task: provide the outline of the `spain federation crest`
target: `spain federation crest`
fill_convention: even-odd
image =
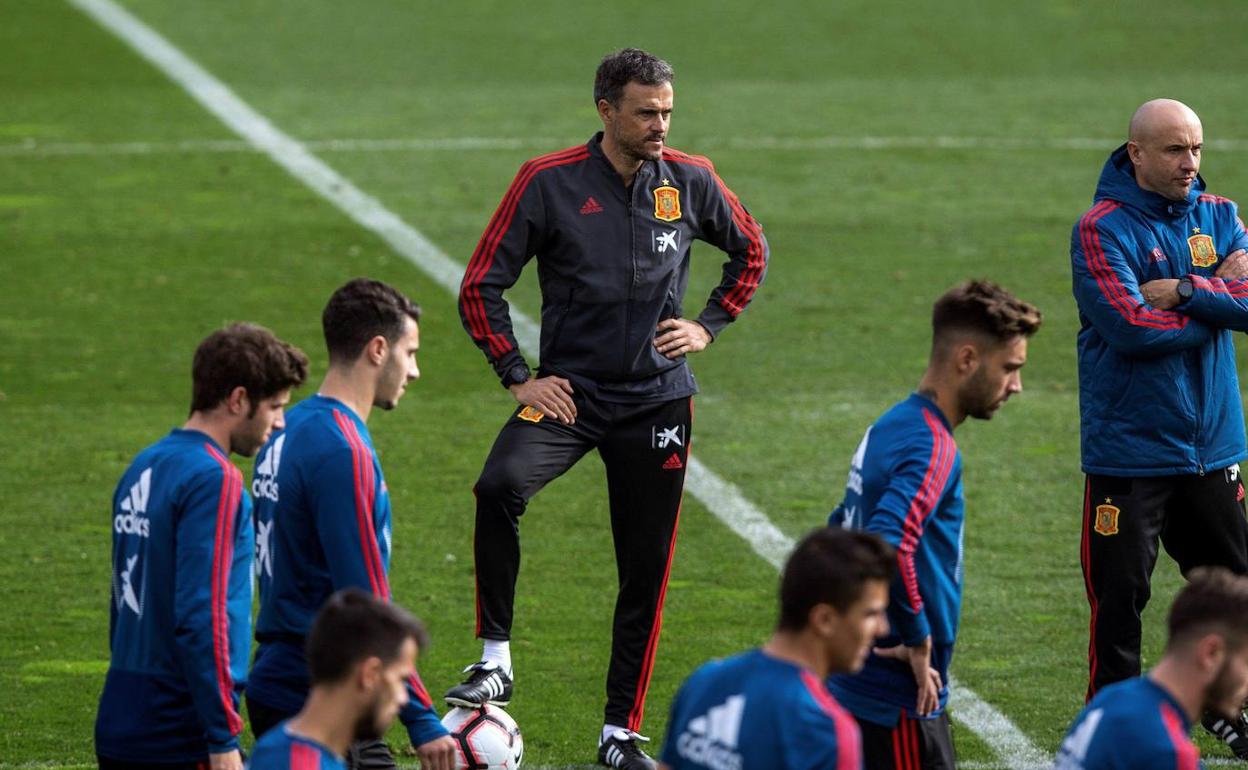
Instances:
[[[1189,237],[1188,241],[1193,267],[1209,267],[1215,264],[1218,260],[1213,240],[1208,234],[1197,234]]]
[[[534,423],[540,422],[545,416],[543,412],[533,407],[525,405],[516,415],[519,419]]]
[[[1106,504],[1098,505],[1095,510],[1096,516],[1094,526],[1095,531],[1100,534],[1106,536],[1116,535],[1119,531],[1118,524],[1118,520],[1120,513],[1120,509],[1112,504],[1109,504],[1107,499]]]
[[[654,189],[655,217],[662,221],[671,222],[681,218],[679,190],[673,187],[664,185]]]

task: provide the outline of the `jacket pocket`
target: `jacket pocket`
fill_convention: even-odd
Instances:
[[[558,343],[565,326],[566,320],[573,305],[575,293],[575,288],[570,288],[564,301],[558,312],[549,340],[549,349],[548,353],[553,354],[558,348]]]

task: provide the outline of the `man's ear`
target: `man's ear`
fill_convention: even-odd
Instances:
[[[383,676],[383,668],[382,661],[377,656],[372,656],[357,664],[355,676],[357,687],[365,691],[371,691],[377,687]]]
[[[1210,675],[1218,671],[1225,662],[1227,655],[1227,647],[1225,638],[1218,634],[1210,633],[1202,637],[1195,642],[1196,656],[1202,670]]]
[[[246,388],[240,385],[231,390],[225,401],[228,413],[233,416],[244,415],[250,413],[250,401],[248,397]]]
[[[601,120],[605,123],[609,123],[613,119],[615,112],[615,108],[605,99],[599,99],[597,103],[597,111]]]
[[[827,637],[834,634],[840,618],[840,614],[832,605],[825,603],[817,603],[810,610],[808,616],[808,627],[815,631],[820,637]]]
[[[1129,158],[1134,164],[1138,165],[1141,158],[1142,151],[1139,145],[1135,141],[1130,141],[1126,144]]]
[[[384,363],[389,351],[389,344],[386,338],[382,335],[377,335],[367,342],[364,349],[364,354],[367,358],[369,362],[376,366],[380,366]]]
[[[957,348],[954,355],[954,359],[957,371],[961,375],[967,375],[975,371],[980,362],[980,353],[978,349],[974,344],[968,343],[964,343]]]

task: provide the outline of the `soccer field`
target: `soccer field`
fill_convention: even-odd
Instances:
[[[966,694],[953,710],[958,757],[968,768],[1019,767],[1053,752],[1085,692],[1087,612],[1078,560],[1081,496],[1069,235],[1134,107],[1154,95],[1184,99],[1204,120],[1209,191],[1248,199],[1248,125],[1237,99],[1248,87],[1232,34],[1248,20],[1245,4],[921,2],[684,3],[667,6],[484,2],[461,3],[123,0],[124,7],[371,200],[354,219],[331,201],[343,185],[316,191],[236,134],[161,70],[72,4],[58,0],[4,0],[0,8],[0,578],[0,769],[93,764],[92,723],[107,664],[109,501],[117,477],[136,452],[185,419],[193,346],[226,320],[255,320],[304,348],[314,360],[308,395],[326,367],[318,320],[326,297],[350,276],[368,275],[398,284],[423,305],[421,378],[396,410],[370,420],[394,503],[393,594],[428,622],[435,640],[419,668],[436,696],[473,660],[472,483],[512,402],[461,327],[451,292],[403,252],[410,231],[462,267],[521,161],[584,141],[599,127],[591,96],[593,71],[604,52],[635,44],[667,58],[677,70],[671,146],[708,156],[766,230],[774,262],[749,311],[692,364],[699,381],[694,453],[710,476],[686,497],[644,733],[661,742],[672,692],[697,663],[760,643],[774,623],[776,545],[822,523],[843,492],[847,463],[867,424],[916,385],[926,360],[931,300],[960,279],[989,276],[1043,309],[1046,325],[1032,342],[1023,390],[992,420],[959,428],[967,500],[966,597],[954,672]],[[602,464],[590,457],[535,498],[526,517],[514,643],[517,694],[510,709],[524,731],[528,766],[589,764],[600,720],[615,582]],[[1146,666],[1160,651],[1162,613],[1180,582],[1172,561],[1159,561],[1145,631]],[[686,308],[698,308],[718,277],[720,253],[697,245]],[[779,531],[780,539],[747,541],[723,523],[746,502]],[[516,310],[535,317],[540,301],[531,270],[510,296]],[[357,220],[392,212],[374,230]],[[981,701],[1010,721],[984,719]],[[1206,756],[1226,752],[1201,736]]]

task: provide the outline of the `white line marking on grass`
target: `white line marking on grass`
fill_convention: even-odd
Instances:
[[[418,232],[374,198],[364,193],[235,95],[223,82],[219,81],[149,27],[109,0],[66,0],[119,37],[188,92],[199,103],[247,141],[368,230],[373,231],[452,294],[457,294],[464,270]],[[736,533],[747,540],[757,553],[778,569],[792,546],[793,542],[735,488],[693,457],[689,460],[687,486],[691,494]],[[967,689],[955,686],[955,717],[983,739],[1013,770],[1021,770],[1045,759],[1013,723]],[[512,306],[512,318],[517,340],[530,356],[538,349],[539,325]]]
[[[926,149],[941,150],[1007,150],[1040,149],[1108,152],[1121,142],[1111,138],[1040,138],[965,136],[920,136],[714,137],[695,137],[689,146],[700,153],[722,150],[786,151]],[[312,152],[376,153],[388,152],[507,151],[567,146],[580,142],[580,138],[564,137],[558,138],[458,137],[410,138],[335,138],[300,142],[303,149]],[[264,148],[251,142],[234,139],[193,139],[177,141],[163,141],[102,143],[84,142],[44,142],[28,139],[21,142],[0,144],[0,156],[26,156],[43,157],[265,152]],[[1205,146],[1213,151],[1248,152],[1248,139],[1207,140]]]

